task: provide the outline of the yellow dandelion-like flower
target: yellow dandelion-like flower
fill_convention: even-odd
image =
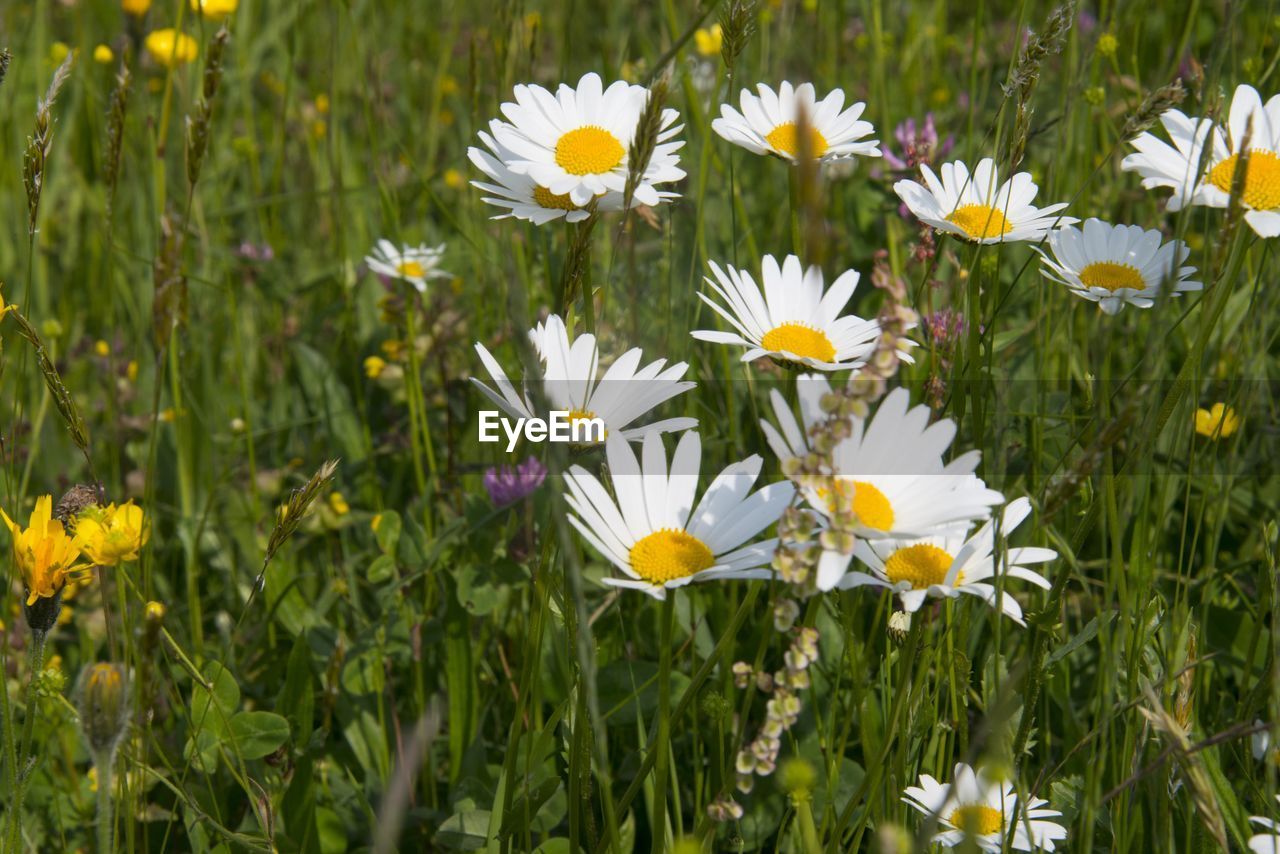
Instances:
[[[145,40],[145,48],[153,60],[158,64],[171,70],[194,61],[198,55],[198,45],[193,38],[172,28],[164,28],[149,33]]]
[[[84,553],[96,564],[102,566],[114,566],[122,562],[137,561],[140,550],[149,539],[149,524],[142,509],[131,501],[118,506],[113,503],[104,508],[92,507],[83,512],[77,519],[76,534],[82,540]]]
[[[709,28],[701,28],[695,31],[694,37],[696,50],[700,55],[709,57],[719,54],[722,48],[723,34],[721,25],[717,23]]]
[[[375,379],[382,375],[386,367],[386,361],[380,357],[376,356],[369,356],[364,361],[364,370],[368,378]]]
[[[451,189],[463,189],[467,184],[465,176],[459,170],[453,169],[449,169],[444,172],[443,178],[445,185]]]
[[[137,17],[142,17],[148,12],[151,5],[151,0],[122,0],[122,10],[127,14]]]
[[[100,44],[94,48],[93,57],[94,61],[100,64],[108,64],[114,61],[114,53],[108,45],[104,44]]]
[[[207,19],[217,21],[229,16],[236,11],[238,0],[190,0],[190,8]]]
[[[350,512],[350,506],[341,492],[333,491],[328,495],[328,502],[332,511],[339,516],[344,516]]]
[[[110,355],[110,346],[106,340],[98,340],[94,346],[95,354],[100,357],[104,358]]]
[[[1217,402],[1208,409],[1199,408],[1195,414],[1195,429],[1197,434],[1215,440],[1228,438],[1238,430],[1241,422],[1235,410],[1221,402]]]
[[[46,494],[38,499],[25,529],[19,526],[0,508],[0,518],[8,528],[12,539],[13,560],[21,571],[27,594],[26,604],[31,607],[41,598],[53,599],[61,593],[69,577],[88,566],[80,561],[83,544],[79,534],[73,537],[67,534],[61,522],[52,518],[52,497]]]
[[[321,93],[316,96],[314,100],[314,105],[317,112],[322,115],[328,114],[330,110],[330,100],[327,94]]]

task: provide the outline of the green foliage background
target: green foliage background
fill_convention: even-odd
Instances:
[[[803,850],[793,799],[770,779],[758,782],[740,822],[712,823],[705,806],[733,786],[732,757],[760,723],[762,698],[734,688],[730,665],[740,659],[776,667],[786,643],[768,616],[778,585],[706,584],[675,596],[669,684],[660,685],[664,609],[644,596],[607,594],[599,557],[557,529],[553,484],[517,508],[493,509],[480,483],[485,466],[511,459],[471,440],[477,403],[459,382],[478,371],[476,340],[518,371],[513,338],[553,304],[571,230],[490,220],[465,153],[515,84],[672,73],[671,101],[685,121],[682,199],[647,218],[605,218],[595,231],[589,273],[602,348],[688,361],[699,387],[667,408],[701,418],[706,471],[767,448],[755,422],[779,376],[687,335],[713,321],[696,297],[707,259],[756,269],[760,255],[807,248],[829,278],[850,267],[865,276],[853,309],[871,317],[882,296],[866,282],[878,253],[922,313],[949,305],[967,316],[970,328],[947,366],[920,329],[921,360],[901,376],[915,388],[935,374],[951,388],[942,413],[961,422],[956,447],[983,450],[983,476],[1008,495],[1029,494],[1039,509],[1025,541],[1058,548],[1056,594],[1015,591],[1031,616],[1026,631],[969,601],[933,613],[907,656],[884,632],[892,600],[859,591],[813,599],[803,617],[823,638],[805,714],[782,748],[818,770],[811,808],[825,847],[876,851],[890,828],[919,829],[899,793],[923,772],[946,780],[955,761],[984,759],[1016,770],[1018,784],[1064,811],[1071,851],[1214,850],[1217,830],[1243,848],[1250,815],[1278,816],[1276,767],[1250,755],[1252,721],[1278,719],[1275,640],[1277,265],[1273,243],[1225,230],[1226,213],[1197,207],[1173,216],[1120,165],[1123,127],[1150,91],[1184,77],[1189,115],[1221,110],[1238,82],[1279,91],[1280,10],[1274,2],[1106,2],[1082,6],[1060,52],[1039,69],[1025,163],[1046,202],[1070,200],[1072,214],[1165,229],[1188,240],[1206,293],[1109,318],[1041,277],[1027,245],[972,250],[945,240],[929,284],[882,163],[826,173],[817,217],[796,228],[787,165],[733,148],[710,131],[710,120],[741,85],[809,80],[861,100],[886,145],[899,121],[931,111],[961,160],[1005,154],[1014,133],[1014,104],[1002,93],[1028,29],[1042,28],[1052,4],[937,0],[766,3],[733,76],[685,38],[721,11],[689,2],[420,2],[416,0],[242,0],[233,17],[200,180],[189,193],[184,134],[201,89],[200,63],[170,73],[134,52],[118,188],[108,217],[108,106],[120,59],[143,31],[177,22],[205,47],[216,31],[176,0],[157,0],[143,24],[107,0],[14,0],[0,6],[0,39],[14,54],[0,93],[0,280],[43,336],[90,429],[93,464],[110,497],[138,496],[154,523],[143,561],[78,592],[51,643],[36,710],[23,704],[25,634],[16,582],[3,612],[5,677],[18,719],[36,713],[36,760],[20,825],[25,849],[92,850],[95,797],[71,704],[76,673],[96,659],[124,661],[134,684],[132,727],[117,764],[115,844],[122,850],[490,850],[661,849],[686,836],[710,850]],[[90,475],[53,406],[27,344],[6,324],[0,371],[0,500],[11,514]],[[361,260],[377,238],[447,245],[444,279],[417,301],[369,276]],[[37,231],[30,240],[21,160],[54,67],[55,41],[80,53],[57,105]],[[334,486],[255,585],[278,506],[328,458],[341,458]],[[1218,400],[1236,407],[1245,426],[1221,443],[1194,436],[1193,411]],[[670,778],[660,786],[645,758],[661,720],[670,730]],[[364,359],[415,337],[389,360],[402,374],[368,378]],[[1152,725],[1158,709],[1186,724],[1180,735]],[[166,605],[162,628],[142,611],[151,599]],[[92,59],[103,42],[116,50],[111,65]]]

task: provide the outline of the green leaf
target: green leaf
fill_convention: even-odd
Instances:
[[[456,813],[445,820],[436,833],[434,840],[440,846],[454,850],[477,850],[484,847],[486,830],[489,822],[489,810],[470,809]]]
[[[289,738],[290,730],[288,722],[280,715],[264,711],[249,711],[237,713],[231,720],[230,728],[235,747],[241,757],[246,760],[257,759],[270,755],[280,748]]]
[[[240,701],[240,690],[235,678],[221,662],[211,661],[206,664],[203,671],[206,681],[210,684],[212,691],[198,684],[193,687],[191,704],[192,730],[198,732],[206,728],[214,732],[223,733],[227,731],[228,721],[238,708]]]
[[[396,577],[396,561],[394,556],[390,554],[382,554],[372,561],[365,573],[367,579],[371,584],[380,585]]]
[[[327,428],[327,433],[336,439],[342,458],[349,464],[365,459],[366,446],[357,414],[347,389],[327,360],[317,351],[301,343],[295,343],[292,348],[300,387],[312,411],[318,415]]]
[[[381,551],[387,555],[395,555],[401,532],[402,525],[400,515],[394,509],[380,512],[378,524],[375,534],[376,540]]]
[[[297,745],[305,746],[309,740],[313,726],[315,685],[315,678],[311,668],[311,653],[306,634],[302,632],[296,639],[288,659],[285,684],[280,693],[276,707],[289,710],[286,716]]]
[[[1108,611],[1092,619],[1078,632],[1065,643],[1047,656],[1045,664],[1046,669],[1051,667],[1094,638],[1098,633],[1104,621],[1109,625],[1115,617],[1118,612],[1114,611]]]

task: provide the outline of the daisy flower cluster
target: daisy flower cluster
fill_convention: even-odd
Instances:
[[[861,275],[848,268],[828,283],[821,267],[766,253],[749,269],[709,260],[702,301],[722,326],[692,330],[694,340],[735,349],[743,363],[767,362],[795,373],[793,402],[775,389],[760,428],[784,478],[760,485],[766,460],[755,454],[708,473],[703,487],[703,439],[692,416],[657,417],[656,411],[693,388],[688,363],[646,358],[639,347],[607,354],[591,325],[576,333],[573,315],[549,314],[527,333],[518,382],[482,342],[474,348],[489,380],[471,379],[479,392],[513,418],[533,418],[554,411],[604,422],[604,438],[575,445],[564,480],[569,524],[614,571],[603,584],[665,600],[683,586],[714,581],[775,581],[785,586],[774,607],[776,629],[790,637],[784,667],[773,671],[742,661],[734,666],[736,686],[766,693],[766,720],[735,760],[739,792],[776,769],[784,735],[799,719],[820,639],[812,626],[797,624],[804,598],[865,588],[893,596],[895,629],[905,631],[932,600],[978,599],[1018,625],[1025,625],[1017,584],[1052,587],[1038,569],[1058,558],[1049,547],[1008,544],[1034,511],[1030,500],[993,489],[979,476],[980,452],[953,449],[958,426],[890,384],[900,364],[911,362],[917,316],[906,303],[906,286],[873,278],[886,306],[875,317],[862,317],[850,309]],[[571,224],[639,205],[654,207],[678,198],[680,116],[671,108],[656,109],[648,88],[586,74],[574,86],[519,85],[467,154],[484,179],[472,182],[499,214],[539,225],[562,219]],[[1027,171],[1002,177],[993,157],[931,165],[938,133],[930,117],[921,153],[890,163],[897,171],[919,168],[919,180],[899,179],[892,189],[923,227],[972,245],[1029,242],[1040,256],[1043,275],[1109,314],[1200,289],[1183,242],[1165,239],[1160,230],[1067,216],[1065,202],[1038,204],[1039,187]],[[1280,125],[1280,99],[1263,106],[1254,89],[1240,87],[1225,129],[1172,111],[1162,118],[1175,147],[1143,133],[1123,168],[1141,171],[1144,187],[1172,187],[1171,211],[1192,203],[1224,207],[1240,158],[1251,163],[1244,185],[1245,216],[1259,234],[1280,233],[1280,195],[1268,196]],[[741,91],[738,108],[724,103],[711,129],[734,146],[793,165],[809,159],[821,165],[883,155],[862,102],[849,104],[839,88],[820,98],[813,84]],[[933,841],[950,847],[969,839],[985,850],[1050,850],[1067,835],[1045,800],[1024,795],[993,772],[958,764],[948,785],[924,774],[903,798],[939,830]],[[370,270],[421,289],[438,276],[442,249],[399,247],[383,240],[366,262]],[[742,814],[730,795],[721,791],[712,805],[720,821]],[[493,495],[528,494],[513,483],[485,482]],[[828,378],[844,373],[848,382],[834,386]]]

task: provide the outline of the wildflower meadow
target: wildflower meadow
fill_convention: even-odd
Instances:
[[[1272,0],[620,0],[8,0],[0,5],[0,667],[0,852],[825,852],[1280,852],[1280,86],[1280,5]]]

